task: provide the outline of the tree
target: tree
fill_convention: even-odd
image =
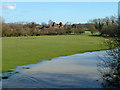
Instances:
[[[44,22],[42,22],[41,25],[45,26],[48,25]]]
[[[101,36],[103,34],[102,29],[104,25],[103,19],[95,19],[92,21],[95,25],[95,27],[100,33]]]
[[[96,29],[100,32],[100,35],[106,34],[110,31],[111,33],[111,30],[112,29],[113,29],[114,26],[116,25],[116,20],[115,16],[110,16],[112,17],[106,17],[102,19],[98,18],[99,19],[95,19],[88,21],[94,24]],[[106,31],[106,26],[107,28],[108,26],[110,30],[107,30]],[[107,33],[105,32],[108,31]],[[111,27],[113,27],[111,28],[110,27]]]
[[[53,23],[52,19],[51,21],[50,19],[48,23],[51,28],[53,24]]]
[[[71,22],[66,22],[65,24],[67,25],[71,25]]]
[[[104,86],[102,87],[120,87],[120,35],[115,34],[114,37],[110,38],[106,41],[106,45],[108,46],[110,50],[108,52],[107,50],[106,56],[98,65],[99,69],[98,69],[99,71],[102,75],[103,81],[104,81],[102,85]],[[117,21],[116,25],[117,24],[113,29],[112,31],[116,30],[117,29],[118,29],[118,33],[120,33],[120,20],[117,20]],[[105,27],[109,29],[109,25],[108,27]]]

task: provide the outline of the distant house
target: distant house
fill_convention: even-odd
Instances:
[[[61,22],[58,24],[55,23],[57,22],[53,22],[53,24],[49,25],[45,24],[47,25],[41,25],[37,24],[39,25],[36,24],[36,28],[42,29],[51,28],[62,28],[63,26],[62,22]]]
[[[55,23],[57,22],[53,22],[52,27],[55,28],[62,28],[63,26],[62,22],[61,22],[58,24]]]
[[[80,28],[82,26],[79,24],[74,24],[73,23],[72,28],[77,29],[75,28]]]
[[[85,30],[85,28],[94,27],[94,24],[87,23],[85,24],[73,24],[72,27],[74,29],[84,28]]]
[[[86,24],[73,24],[72,27],[73,28],[75,29],[80,28],[85,28],[86,26]]]

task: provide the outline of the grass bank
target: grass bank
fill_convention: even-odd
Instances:
[[[9,70],[9,69],[13,69],[17,67],[15,66],[25,65],[39,62],[43,60],[47,59],[47,60],[52,58],[55,57],[63,56],[68,55],[79,53],[81,53],[89,51],[94,51],[107,49],[103,43],[104,39],[103,37],[97,37],[86,35],[59,35],[55,36],[43,36],[21,37],[3,37],[2,40],[2,55],[3,53],[2,60],[2,64],[3,66],[2,71],[5,72]]]

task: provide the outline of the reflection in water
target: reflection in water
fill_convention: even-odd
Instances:
[[[55,58],[50,61],[44,61],[35,65],[34,65],[28,69],[22,71],[14,75],[13,75],[7,79],[3,79],[3,87],[8,88],[8,87],[11,88],[34,88],[34,87],[39,88],[46,87],[44,88],[49,88],[53,87],[58,88],[66,88],[64,87],[71,88],[77,88],[75,87],[84,88],[101,88],[101,85],[102,81],[97,79],[99,78],[99,77],[96,64],[98,63],[99,59],[97,56],[100,55],[102,55],[106,52],[102,51],[98,51],[96,52],[89,52],[81,54],[69,55],[71,56],[66,56]]]
[[[0,90],[2,89],[2,74],[0,72]]]
[[[102,59],[100,63],[98,65],[99,69],[98,69],[101,74],[102,78],[104,82],[102,84],[103,87],[120,87],[120,48],[115,48],[117,49],[107,51],[105,57],[104,58],[100,58]]]

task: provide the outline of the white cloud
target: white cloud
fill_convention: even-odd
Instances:
[[[15,10],[17,6],[16,5],[15,3],[9,4],[11,3],[7,3],[2,5],[3,9],[11,10]]]

